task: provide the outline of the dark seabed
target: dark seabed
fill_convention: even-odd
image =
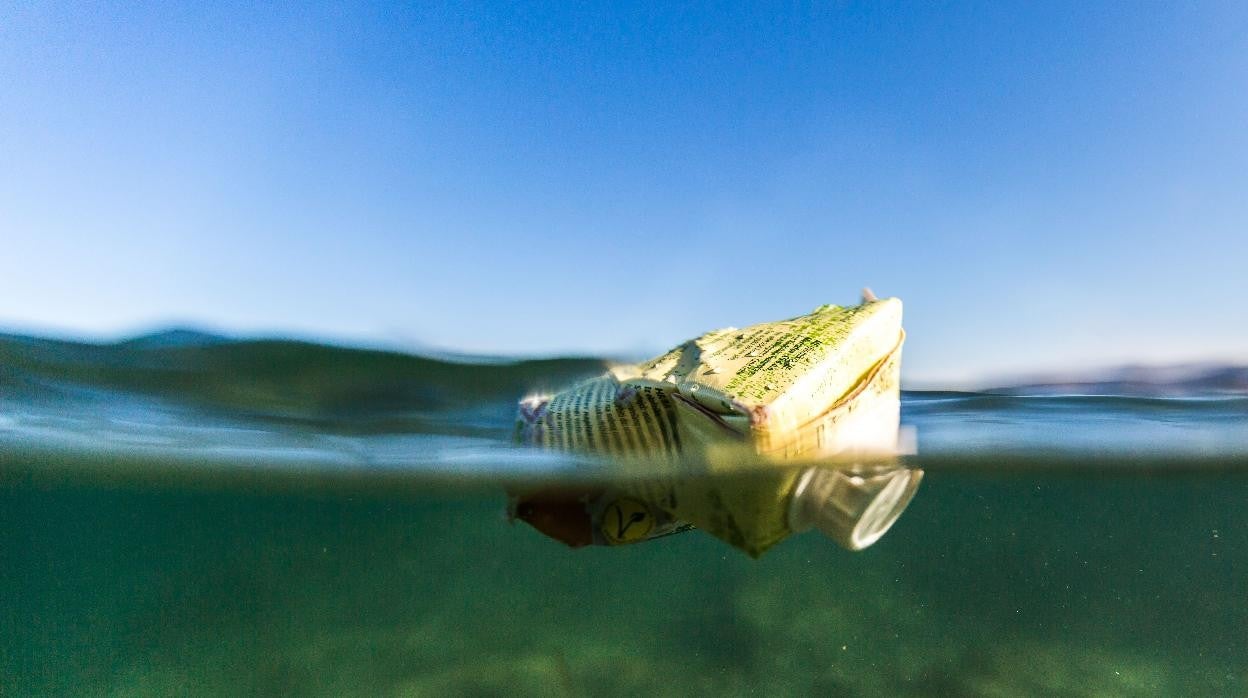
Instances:
[[[1227,395],[1183,399],[907,393],[902,421],[916,429],[925,481],[893,530],[866,551],[851,554],[813,532],[794,536],[756,560],[696,530],[633,546],[571,550],[505,518],[503,486],[528,478],[559,478],[593,466],[510,446],[515,399],[532,388],[555,387],[602,370],[597,360],[467,364],[290,342],[228,342],[192,335],[103,346],[0,337],[0,695],[487,695],[1248,696],[1248,398]]]

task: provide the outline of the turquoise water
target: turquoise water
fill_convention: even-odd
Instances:
[[[565,482],[608,466],[519,449],[510,444],[515,398],[534,388],[554,388],[602,369],[597,360],[469,364],[290,342],[227,342],[194,336],[103,346],[14,338],[0,339],[0,695],[594,695],[1099,696],[1248,696],[1248,399],[1231,395],[1179,399],[907,393],[902,421],[916,429],[925,481],[890,533],[866,551],[849,553],[813,532],[792,537],[756,560],[697,530],[629,547],[570,549],[506,518],[504,488],[533,479]]]

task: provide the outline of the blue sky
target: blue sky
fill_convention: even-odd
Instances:
[[[0,7],[0,328],[104,338],[173,322],[243,333],[287,333],[346,341],[498,354],[595,353],[637,356],[708,329],[792,316],[825,302],[851,303],[864,285],[907,302],[906,374],[913,382],[942,382],[1026,370],[1248,356],[1248,5],[1241,3],[828,3],[818,6],[629,4],[588,10],[575,4],[317,5],[18,3]]]

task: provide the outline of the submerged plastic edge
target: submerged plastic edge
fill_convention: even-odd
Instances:
[[[814,468],[805,471],[798,480],[789,503],[789,526],[795,533],[815,528],[848,550],[861,550],[873,544],[889,530],[910,503],[923,477],[923,470],[900,467],[888,471],[868,473]]]

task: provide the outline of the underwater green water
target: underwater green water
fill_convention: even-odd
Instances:
[[[0,695],[507,695],[1248,696],[1248,406],[1242,398],[1171,400],[910,393],[903,400],[903,421],[917,430],[926,479],[906,512],[878,544],[849,553],[814,532],[793,536],[756,560],[697,530],[633,546],[570,549],[506,518],[504,487],[522,477],[570,475],[579,464],[514,449],[508,442],[515,398],[533,386],[556,385],[599,369],[595,361],[468,365],[286,342],[92,346],[10,338],[0,343]]]
[[[691,533],[624,548],[567,549],[522,525],[507,525],[497,492],[415,493],[398,498],[7,484],[0,493],[0,546],[6,558],[0,577],[0,663],[6,694],[213,694],[570,695],[597,694],[1050,695],[1243,695],[1248,679],[1248,575],[1248,478],[1240,474],[1102,478],[931,474],[905,515],[874,548],[850,554],[811,532],[795,537],[756,561],[708,536]]]

